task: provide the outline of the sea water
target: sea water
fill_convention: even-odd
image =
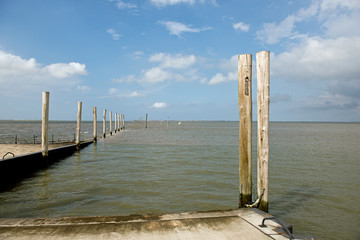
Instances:
[[[153,121],[148,123],[148,129],[142,122],[128,123],[126,130],[107,137],[44,170],[39,171],[32,177],[24,180],[11,190],[0,193],[0,218],[35,217],[96,216],[129,214],[166,213],[238,208],[238,122]],[[360,239],[360,163],[360,123],[318,123],[270,122],[269,208],[269,213],[292,224],[295,233],[315,235],[323,239]],[[30,136],[34,129],[40,129],[39,122],[12,122],[0,123],[0,134],[5,134],[6,124],[12,125],[13,129],[20,129],[18,135],[28,132]],[[59,132],[71,138],[76,127],[75,122],[57,122],[51,124],[50,131]],[[253,123],[253,177],[254,193],[256,188],[256,123]],[[87,122],[82,129],[84,138],[92,138],[92,123]],[[98,135],[102,136],[102,127],[99,123]]]

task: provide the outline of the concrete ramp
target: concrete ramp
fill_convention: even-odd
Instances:
[[[265,221],[266,227],[260,227],[263,218],[269,215],[256,209],[238,209],[234,210],[201,212],[192,212],[175,214],[153,215],[138,215],[95,217],[82,217],[51,219],[0,219],[0,239],[91,239],[144,239],[148,240],[155,239],[173,240],[188,239],[202,239],[206,240],[217,239],[257,240],[274,239],[288,239],[285,235],[281,235],[281,226],[275,222],[270,220]]]

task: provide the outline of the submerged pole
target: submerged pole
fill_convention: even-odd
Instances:
[[[93,141],[96,142],[97,142],[97,108],[95,107],[93,107]]]
[[[103,113],[103,138],[107,137],[106,136],[106,108]]]
[[[48,129],[49,111],[49,92],[42,92],[42,133],[41,137],[42,141],[42,155],[43,157],[47,157],[48,155]]]
[[[81,121],[82,107],[82,103],[80,100],[78,103],[77,123],[76,140],[75,142],[77,146],[78,145],[80,144],[80,137],[81,125]]]
[[[245,207],[246,204],[251,204],[252,200],[252,129],[252,59],[252,54],[242,54],[238,56],[238,93],[239,115],[239,207]]]
[[[270,97],[269,93],[270,85],[270,55],[269,51],[263,51],[256,53],[257,71],[257,138],[257,149],[258,169],[257,173],[258,177],[257,184],[257,192],[258,198],[264,189],[264,194],[259,204],[259,209],[268,212],[268,197],[269,185],[268,181],[269,159],[269,105]]]

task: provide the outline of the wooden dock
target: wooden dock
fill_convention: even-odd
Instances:
[[[212,240],[210,239],[265,240],[276,239],[281,240],[289,238],[275,221],[269,220],[265,222],[266,227],[260,227],[264,217],[268,217],[269,215],[256,209],[243,208],[234,210],[201,212],[191,212],[174,214],[152,215],[134,215],[118,216],[96,217],[81,217],[50,219],[0,219],[0,239],[99,239],[144,239],[148,240],[155,239],[177,240],[186,239],[199,239]]]

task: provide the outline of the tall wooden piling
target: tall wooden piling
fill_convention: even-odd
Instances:
[[[146,119],[145,124],[145,128],[147,128],[148,117],[148,113],[146,113]]]
[[[239,207],[245,207],[245,204],[250,204],[252,201],[252,166],[251,162],[252,158],[252,86],[252,54],[242,54],[238,56],[238,93],[239,115]]]
[[[112,135],[112,111],[109,111],[109,127],[110,135]]]
[[[117,113],[114,113],[114,131],[116,134],[117,130]]]
[[[107,137],[106,136],[106,108],[103,113],[103,138]]]
[[[119,132],[121,128],[120,125],[120,114],[118,114],[118,119],[117,117],[118,121],[118,132]]]
[[[97,142],[97,111],[96,107],[93,107],[93,141],[96,142]]]
[[[76,140],[75,142],[77,146],[78,145],[80,144],[80,137],[81,125],[81,121],[82,107],[82,103],[80,100],[78,103],[77,123]]]
[[[269,105],[270,97],[269,93],[270,87],[270,55],[269,51],[261,51],[256,54],[257,70],[257,151],[258,167],[257,176],[258,174],[257,188],[258,198],[264,189],[264,193],[258,209],[268,212],[268,196],[269,186],[268,182],[269,160]]]
[[[44,157],[48,156],[48,129],[49,111],[49,92],[42,92],[42,133],[41,137],[42,141],[42,156]]]

